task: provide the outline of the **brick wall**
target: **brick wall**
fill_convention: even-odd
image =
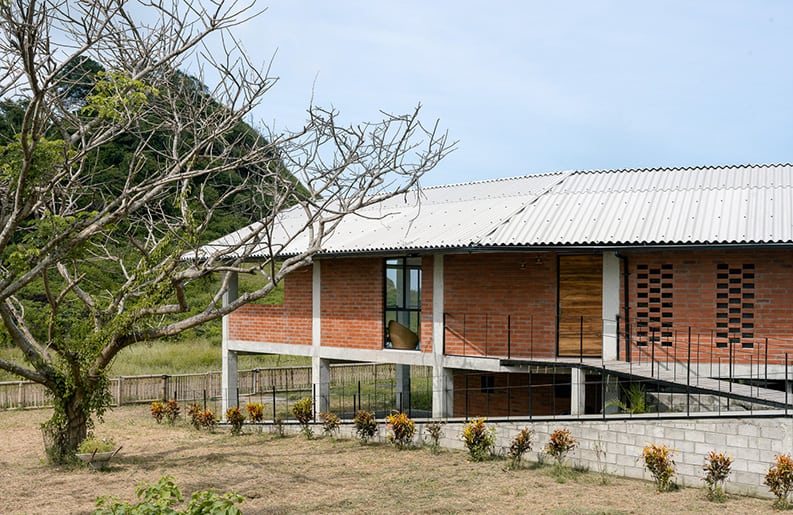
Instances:
[[[422,260],[421,309],[421,336],[420,347],[422,352],[432,352],[433,345],[432,334],[433,306],[433,267],[434,260],[433,256],[424,256]]]
[[[445,256],[445,296],[446,326],[445,342],[447,354],[472,355],[507,355],[507,332],[511,335],[509,344],[511,357],[551,357],[556,355],[557,271],[555,254],[489,253],[488,254],[454,255]]]

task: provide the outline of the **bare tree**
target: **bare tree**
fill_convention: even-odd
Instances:
[[[0,96],[16,99],[21,113],[15,136],[0,144],[0,334],[23,352],[23,360],[0,359],[0,368],[46,386],[52,394],[56,411],[45,427],[54,460],[67,459],[86,435],[93,416],[100,415],[110,402],[106,370],[119,351],[132,344],[171,336],[221,316],[269,293],[288,273],[311,262],[340,221],[366,207],[417,187],[421,177],[453,148],[436,124],[426,127],[419,121],[419,107],[404,116],[384,113],[381,121],[349,126],[338,125],[335,111],[309,105],[305,127],[293,133],[259,135],[242,124],[275,81],[268,71],[254,67],[229,30],[254,16],[253,2],[146,0],[134,5],[124,1],[1,0],[2,29],[0,47]],[[206,247],[209,227],[222,210],[233,209],[258,222],[219,245]],[[261,273],[265,285],[224,306],[221,301],[232,273]],[[278,214],[286,209],[298,209],[306,216],[283,237],[293,245],[287,258],[282,247],[269,244],[281,228]],[[191,306],[190,287],[211,274],[222,277],[206,306]],[[191,67],[219,77],[213,90],[177,70]],[[130,151],[116,162],[107,153],[122,141]],[[207,50],[209,36],[220,43],[225,52]],[[100,63],[105,70],[82,66],[85,62]],[[22,297],[39,299],[35,310]],[[90,92],[76,102],[75,91]],[[248,259],[255,250],[258,261]]]

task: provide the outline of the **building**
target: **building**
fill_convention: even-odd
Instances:
[[[432,367],[432,415],[439,418],[486,412],[491,415],[581,414],[602,412],[607,398],[616,398],[626,368],[673,387],[692,387],[692,373],[701,392],[723,392],[725,381],[706,382],[710,378],[730,379],[730,393],[745,398],[735,379],[750,385],[765,380],[757,394],[787,387],[787,353],[793,349],[793,164],[564,172],[427,188],[413,195],[391,199],[340,224],[312,265],[286,276],[283,305],[248,304],[223,320],[224,384],[229,390],[236,384],[236,352],[310,356],[319,409],[326,409],[330,362],[396,363],[398,391],[409,392],[409,365]],[[301,224],[299,211],[285,213],[280,222],[284,232]]]

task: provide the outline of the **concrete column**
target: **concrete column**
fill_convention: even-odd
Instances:
[[[315,409],[316,413],[329,411],[330,407],[330,364],[329,360],[321,358],[321,268],[319,260],[314,260],[312,268],[312,391],[315,398]]]
[[[445,358],[443,345],[444,335],[444,256],[439,254],[433,257],[433,287],[432,304],[433,308],[432,333],[433,388],[432,403],[432,418],[447,418],[453,415],[453,371],[444,367]]]
[[[620,291],[620,262],[615,252],[603,252],[602,294],[603,346],[603,360],[613,360],[617,359],[617,334],[618,328],[616,322],[617,317],[619,313]]]
[[[225,413],[228,408],[236,405],[237,400],[238,378],[238,362],[237,353],[229,350],[228,346],[229,338],[229,316],[227,315],[222,318],[222,367],[221,390],[221,417],[225,419]],[[229,304],[238,298],[238,277],[236,273],[232,273],[230,277],[228,289],[223,296],[223,304],[224,306]]]
[[[619,381],[616,376],[607,375],[601,379],[605,382],[604,395],[604,407],[605,413],[609,414],[618,413],[619,409],[618,403],[620,399]]]
[[[585,414],[585,396],[586,376],[584,370],[579,368],[571,368],[571,402],[570,413],[575,416]]]
[[[395,364],[396,380],[396,400],[397,404],[401,410],[406,412],[411,403],[410,397],[411,393],[411,386],[410,365]]]

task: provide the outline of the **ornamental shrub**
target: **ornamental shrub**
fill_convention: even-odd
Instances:
[[[512,441],[508,452],[508,456],[510,460],[510,468],[515,469],[520,468],[524,454],[532,449],[535,432],[527,427],[524,427],[515,437]]]
[[[264,405],[260,402],[247,403],[245,408],[248,414],[249,420],[253,423],[259,423],[263,421],[264,415]]]
[[[577,447],[578,443],[571,435],[570,431],[567,429],[556,429],[550,436],[548,441],[543,450],[555,460],[557,467],[562,467],[566,458],[567,454]]]
[[[164,410],[165,417],[170,425],[174,424],[180,413],[180,408],[179,404],[176,400],[172,399],[165,403]]]
[[[199,427],[207,429],[208,431],[213,432],[216,426],[218,421],[216,416],[210,408],[205,410],[200,410],[197,416],[197,420]]]
[[[412,442],[416,430],[415,423],[406,413],[400,412],[393,412],[384,419],[390,432],[387,439],[398,448],[403,449],[409,446]]]
[[[776,455],[775,462],[769,469],[765,477],[764,484],[768,486],[770,491],[777,497],[773,507],[782,510],[790,509],[791,505],[789,498],[790,493],[793,488],[793,460],[789,454],[783,455]]]
[[[496,435],[495,428],[487,426],[485,422],[486,418],[483,417],[474,419],[465,424],[460,437],[463,441],[473,461],[482,461],[490,458],[495,442]]]
[[[200,418],[204,411],[202,407],[195,403],[191,403],[188,407],[187,413],[190,420],[192,426],[196,429],[200,429],[201,425]]]
[[[226,411],[226,419],[231,427],[231,431],[232,435],[239,436],[242,431],[242,427],[245,420],[245,416],[237,405],[232,407],[229,407]]]
[[[363,410],[359,410],[353,420],[354,425],[356,429],[356,433],[361,442],[365,443],[375,435],[377,431],[377,422],[373,413]]]
[[[702,479],[706,482],[707,488],[707,495],[708,499],[714,502],[723,502],[727,499],[724,490],[724,485],[731,471],[731,466],[734,458],[723,453],[718,453],[711,451],[706,455],[703,467],[706,476]]]
[[[309,424],[313,418],[313,407],[312,400],[310,397],[306,397],[301,399],[294,404],[292,408],[292,413],[301,425],[301,432],[310,440],[313,436],[313,432]]]
[[[437,453],[440,448],[440,440],[443,435],[443,427],[445,424],[445,422],[439,421],[433,421],[426,424],[425,428],[425,432],[429,438],[430,442],[430,448],[433,453]]]
[[[338,416],[331,412],[321,412],[320,417],[323,422],[323,430],[324,434],[328,436],[332,436],[339,431],[340,424],[341,420]]]
[[[166,407],[165,403],[159,401],[155,401],[151,403],[150,411],[152,416],[156,421],[159,425],[161,423],[165,415]]]
[[[674,459],[673,460],[674,451],[665,445],[652,444],[647,445],[643,448],[642,455],[646,468],[653,478],[658,492],[669,492],[674,486],[673,480],[676,470]]]

